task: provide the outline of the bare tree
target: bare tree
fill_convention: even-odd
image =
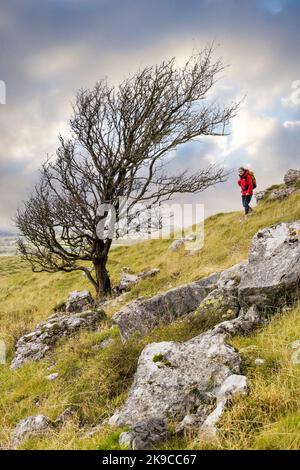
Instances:
[[[97,228],[107,219],[108,211],[99,211],[100,204],[110,204],[120,218],[120,198],[128,199],[130,209],[142,202],[149,207],[171,198],[176,193],[198,193],[215,184],[224,181],[228,175],[223,168],[212,166],[189,174],[187,170],[174,176],[167,171],[165,155],[179,146],[201,136],[223,136],[231,119],[237,112],[237,103],[221,106],[207,101],[207,93],[211,90],[224,67],[221,60],[213,61],[213,51],[210,47],[192,56],[182,68],[176,67],[174,58],[153,67],[146,67],[124,81],[117,87],[109,86],[106,80],[101,80],[91,89],[81,89],[77,95],[70,124],[71,138],[60,137],[60,143],[55,160],[48,159],[42,168],[40,181],[29,199],[17,213],[16,223],[24,238],[19,240],[19,249],[22,256],[30,262],[34,271],[84,271],[99,296],[111,293],[111,284],[106,267],[113,236],[101,237]]]

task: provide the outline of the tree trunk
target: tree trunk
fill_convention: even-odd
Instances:
[[[108,272],[106,268],[106,260],[101,259],[101,260],[97,259],[93,261],[94,269],[95,269],[96,283],[96,288],[97,298],[99,298],[103,296],[106,296],[111,294],[111,284]]]

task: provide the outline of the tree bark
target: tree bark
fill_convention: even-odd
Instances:
[[[97,298],[103,297],[111,294],[111,283],[110,278],[108,272],[106,268],[106,264],[107,260],[103,259],[96,259],[92,261],[94,262],[93,263],[95,271],[96,283],[95,289],[96,287]]]

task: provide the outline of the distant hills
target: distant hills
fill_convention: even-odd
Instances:
[[[0,229],[0,256],[7,255],[15,255],[17,252],[16,242],[18,237],[18,233],[11,230],[4,229]]]
[[[11,230],[4,230],[0,229],[0,237],[16,237],[18,236],[17,232],[15,232]]]

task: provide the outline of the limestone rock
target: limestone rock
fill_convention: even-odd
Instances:
[[[220,273],[219,279],[216,283],[216,289],[210,292],[200,304],[195,313],[195,315],[207,315],[221,319],[227,319],[234,318],[238,315],[240,308],[238,297],[238,286],[241,281],[242,276],[245,274],[247,267],[247,262],[242,262]]]
[[[125,432],[120,435],[119,444],[133,449],[134,450],[147,450],[151,449],[158,443],[166,440],[168,436],[168,432],[166,420],[161,418],[150,418],[150,419],[137,422],[132,428],[129,432]]]
[[[220,273],[219,278],[216,284],[218,288],[225,289],[229,289],[237,287],[241,281],[242,276],[245,274],[248,266],[248,262],[247,261],[243,261],[225,270]]]
[[[66,312],[71,313],[79,313],[84,311],[87,310],[93,306],[93,299],[89,291],[85,290],[86,291],[75,291],[71,292],[67,300],[66,305]]]
[[[75,414],[75,410],[71,406],[67,408],[63,411],[63,412],[59,414],[54,423],[55,426],[59,428],[63,426],[67,422],[72,420]]]
[[[141,280],[149,277],[153,277],[157,275],[160,271],[158,268],[156,268],[136,274],[131,273],[129,268],[125,267],[126,268],[123,268],[120,282],[114,289],[115,292],[119,294],[127,291],[135,284]]]
[[[296,184],[296,183],[300,181],[300,172],[299,170],[291,169],[285,174],[284,179],[284,181],[287,186],[292,186]]]
[[[51,374],[50,374],[47,376],[46,377],[47,380],[52,381],[56,379],[56,377],[57,379],[59,374],[57,373],[53,373]]]
[[[113,343],[113,338],[108,338],[102,341],[98,344],[93,345],[92,348],[92,349],[97,350],[105,349],[107,347],[111,344]]]
[[[260,358],[256,358],[258,359],[254,359],[256,360],[254,361],[255,365],[260,366],[264,364],[265,364],[265,360]]]
[[[113,317],[113,321],[119,326],[121,334],[124,340],[127,340],[132,334],[137,333],[145,335],[154,328],[163,323],[170,323],[180,317],[186,316],[192,313],[197,309],[203,312],[210,311],[222,319],[222,314],[228,318],[235,316],[239,310],[237,287],[247,267],[247,262],[242,262],[220,273],[215,273],[198,281],[175,288],[148,299],[135,300],[126,305],[118,312]]]
[[[265,197],[267,193],[267,190],[263,190],[255,193],[256,203],[259,204]]]
[[[51,316],[43,323],[41,323],[36,327],[34,331],[23,336],[19,339],[16,345],[16,353],[11,365],[11,369],[16,369],[26,362],[32,360],[36,361],[42,359],[50,351],[54,348],[56,343],[59,338],[71,336],[81,329],[94,330],[105,318],[105,313],[101,310],[97,310],[93,311],[87,311],[71,315],[58,313]]]
[[[119,444],[122,446],[126,447],[131,448],[132,443],[133,439],[133,433],[131,432],[122,432],[120,435],[119,440]]]
[[[179,249],[184,246],[187,242],[191,242],[195,241],[196,238],[195,235],[188,235],[190,236],[182,237],[184,238],[174,240],[169,247],[169,250],[173,252],[177,251]]]
[[[204,315],[214,317],[218,319],[228,319],[236,317],[240,309],[238,299],[238,289],[219,289],[214,290],[201,302],[194,315]]]
[[[223,413],[225,408],[228,401],[232,396],[241,395],[246,395],[248,391],[247,380],[246,376],[233,374],[228,377],[221,386],[216,392],[217,401],[217,405],[213,412],[208,415],[201,427],[202,431],[210,438],[216,437],[217,431],[216,426],[219,420]]]
[[[216,327],[184,343],[166,342],[148,344],[141,354],[132,387],[124,406],[110,418],[109,424],[130,427],[129,433],[126,437],[133,447],[133,432],[135,424],[141,421],[146,423],[155,418],[163,419],[170,419],[178,423],[177,431],[181,431],[195,425],[210,434],[214,434],[216,424],[229,398],[238,393],[247,393],[247,387],[246,378],[240,374],[241,366],[241,359],[239,353],[225,341],[233,335],[252,331],[262,320],[258,311],[253,307],[247,312],[242,312],[240,316],[234,320],[223,322]],[[161,432],[161,440],[166,435]]]
[[[113,316],[113,321],[119,326],[122,337],[126,340],[134,333],[146,334],[161,323],[169,323],[177,318],[188,314],[194,311],[199,305],[202,300],[215,288],[219,275],[215,274],[202,280],[189,284],[181,286],[160,294],[148,299],[134,300],[128,304]]]
[[[50,421],[46,416],[42,415],[38,415],[36,416],[31,416],[20,421],[17,425],[15,429],[12,434],[11,441],[12,446],[16,447],[22,443],[26,439],[35,435],[42,434],[51,429],[52,429],[52,425]]]
[[[281,200],[289,196],[294,192],[296,191],[296,188],[292,187],[284,187],[286,188],[282,188],[272,191],[272,192],[269,197],[270,200]]]
[[[260,231],[254,236],[250,250],[249,257],[249,262],[246,272],[243,276],[239,288],[239,302],[242,307],[248,307],[251,305],[255,305],[261,310],[267,311],[282,307],[290,302],[297,295],[300,282],[300,221],[292,223],[281,223]]]

